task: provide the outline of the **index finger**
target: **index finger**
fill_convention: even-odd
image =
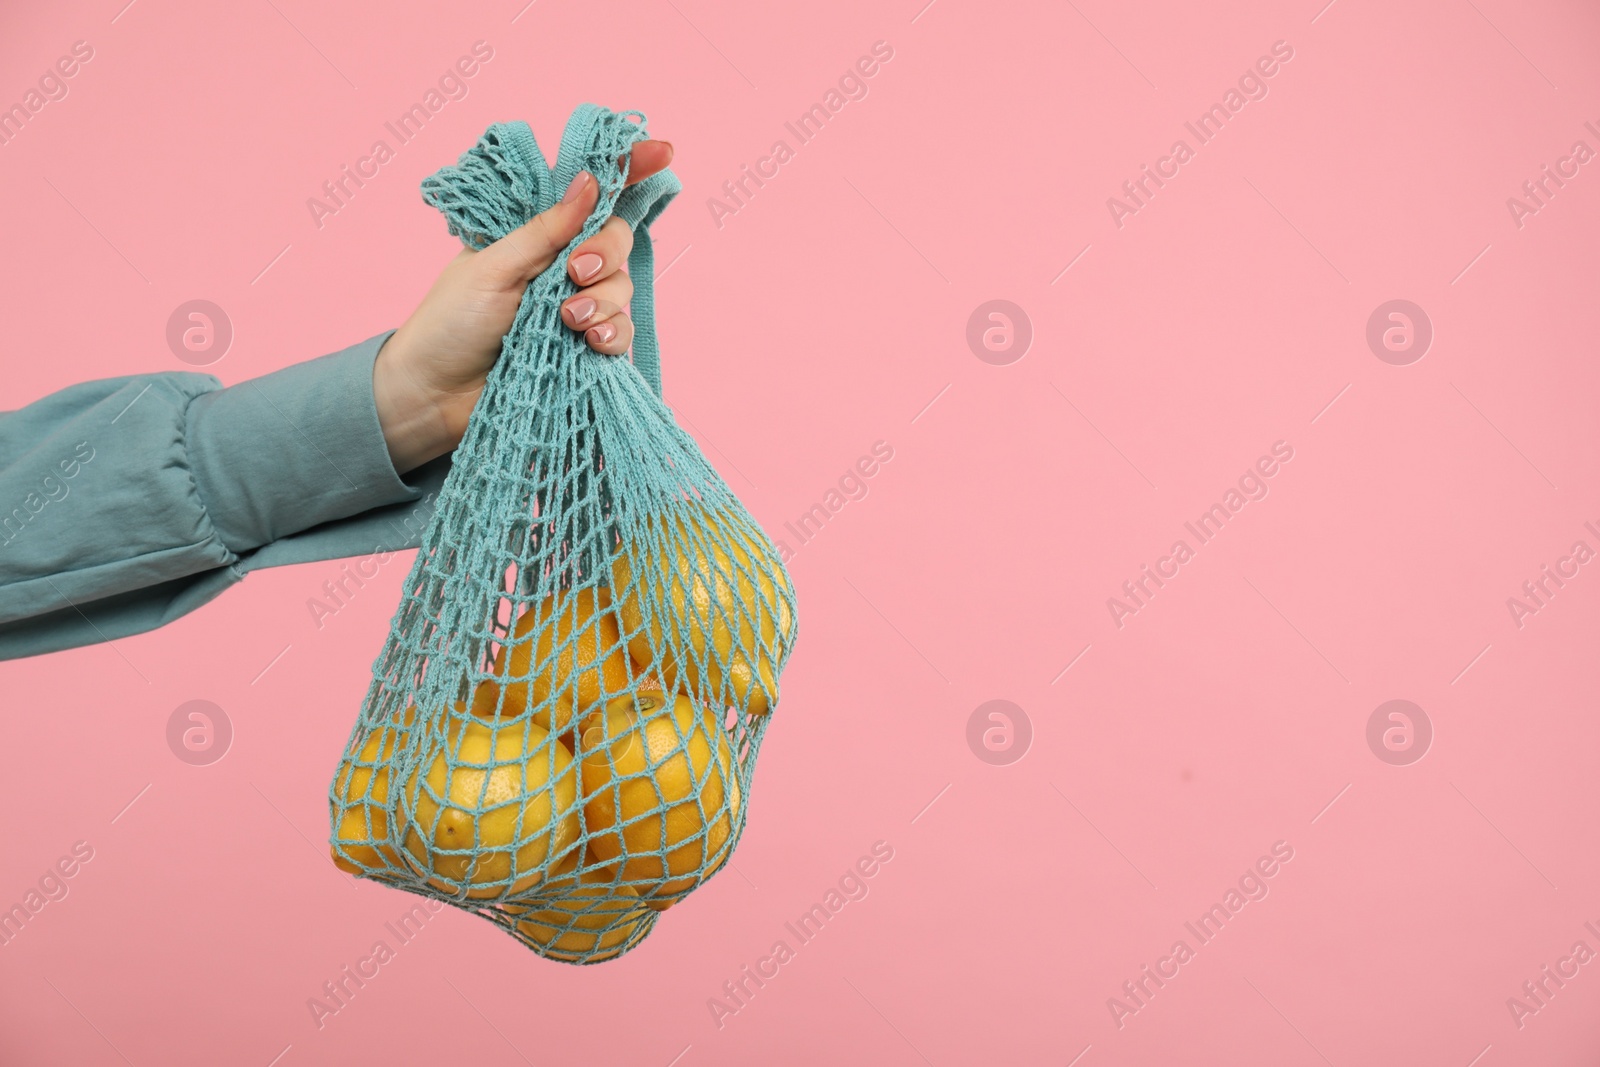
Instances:
[[[653,140],[645,140],[635,144],[630,152],[631,162],[627,185],[632,185],[665,169],[673,159],[674,149],[670,142]]]

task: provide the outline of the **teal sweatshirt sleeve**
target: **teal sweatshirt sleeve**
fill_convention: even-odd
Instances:
[[[0,416],[0,660],[33,655],[146,632],[200,607],[255,569],[416,547],[451,460],[447,455],[401,477],[394,470],[381,432],[372,391],[373,363],[391,330],[349,348],[226,388],[210,374],[167,372],[80,383]]]

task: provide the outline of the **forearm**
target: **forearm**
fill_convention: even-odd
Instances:
[[[64,638],[17,631],[52,625],[48,620],[110,611],[105,636],[148,629],[203,602],[251,568],[260,554],[287,562],[372,552],[374,530],[340,521],[421,499],[424,492],[400,479],[390,459],[373,395],[373,364],[387,333],[334,354],[224,389],[207,374],[166,373],[84,383],[0,416],[0,629],[0,658],[63,646]],[[263,551],[287,539],[303,541],[312,555]],[[383,536],[394,549],[415,541],[421,527]],[[97,640],[92,625],[79,641]]]

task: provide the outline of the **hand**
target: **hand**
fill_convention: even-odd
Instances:
[[[383,346],[375,361],[373,387],[380,424],[396,471],[402,474],[457,447],[529,281],[547,268],[579,232],[597,202],[598,185],[591,175],[584,171],[575,178],[558,204],[479,252],[464,248],[443,270],[422,302]],[[627,309],[634,285],[622,268],[631,250],[633,234],[627,223],[613,216],[596,235],[572,250],[567,266],[569,277],[582,287],[561,306],[561,319],[568,328],[582,331],[590,349],[613,357],[629,350],[634,330]],[[674,154],[669,142],[646,140],[632,148],[629,185],[666,168]]]

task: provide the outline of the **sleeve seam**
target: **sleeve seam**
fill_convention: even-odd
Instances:
[[[223,565],[232,569],[242,557],[223,540],[212,519],[209,507],[201,491],[190,455],[190,450],[192,414],[194,403],[204,392],[190,395],[182,410],[181,439],[180,443],[184,469],[191,495],[200,509],[200,520],[207,535],[206,539],[188,547],[198,547],[207,543],[215,544],[226,557]]]

